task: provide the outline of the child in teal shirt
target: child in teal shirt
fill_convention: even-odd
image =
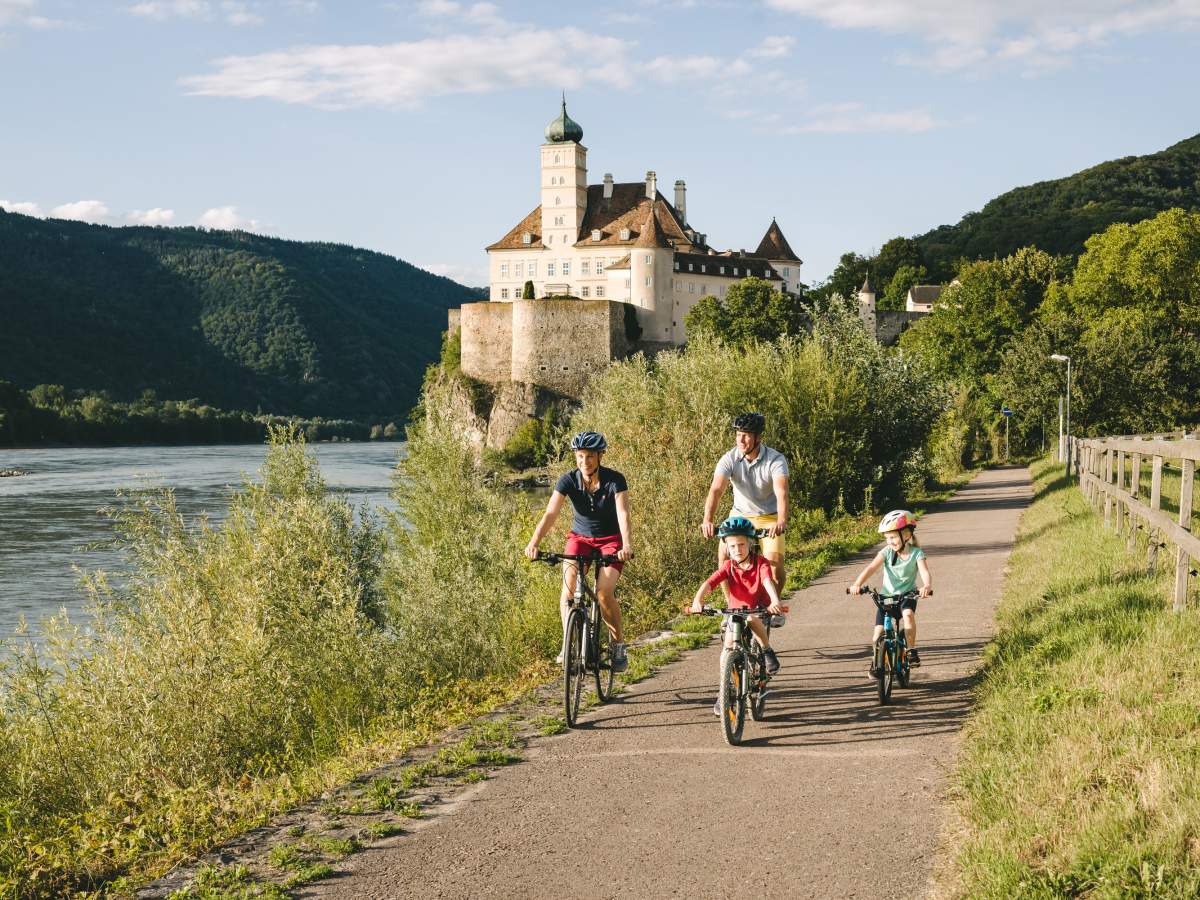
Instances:
[[[885,515],[877,530],[885,536],[886,545],[865,568],[848,590],[850,594],[858,594],[867,580],[882,568],[883,582],[880,593],[889,596],[900,595],[917,589],[918,574],[924,584],[919,589],[919,597],[928,597],[932,592],[932,583],[926,556],[915,539],[915,516],[907,510],[895,510]],[[915,614],[918,598],[909,598],[902,602],[901,611],[908,651],[909,666],[920,667],[920,658],[916,648],[916,627]],[[872,646],[881,639],[883,628],[883,611],[877,610]],[[877,678],[881,674],[873,667],[870,674]]]

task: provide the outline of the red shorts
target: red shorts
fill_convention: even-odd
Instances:
[[[596,537],[580,535],[572,531],[566,537],[565,554],[589,554],[593,552],[598,552],[603,555],[616,555],[623,545],[620,534]],[[618,561],[611,564],[618,572],[622,571],[624,562]]]

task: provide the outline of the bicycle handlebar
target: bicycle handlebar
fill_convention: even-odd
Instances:
[[[869,594],[876,606],[882,610],[893,609],[899,606],[905,600],[919,597],[919,591],[913,590],[899,594],[885,595],[880,593],[868,585],[863,585],[859,592]],[[846,587],[846,593],[851,594],[850,588]]]
[[[766,607],[754,609],[744,608],[720,608],[705,606],[700,613],[692,613],[690,604],[685,604],[683,610],[685,614],[693,615],[743,615],[763,617],[773,615]],[[790,606],[781,606],[783,613],[788,613]]]
[[[544,562],[550,564],[557,564],[562,561],[567,560],[586,563],[599,561],[604,565],[611,565],[620,561],[616,555],[604,555],[597,553],[583,554],[549,553],[539,551],[535,561]]]

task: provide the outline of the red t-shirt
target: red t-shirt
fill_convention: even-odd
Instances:
[[[736,565],[732,559],[727,559],[714,574],[707,579],[707,585],[714,590],[723,582],[728,581],[730,600],[733,607],[762,608],[770,605],[770,598],[764,586],[765,579],[774,577],[770,561],[761,555],[755,554],[748,569],[743,569]]]

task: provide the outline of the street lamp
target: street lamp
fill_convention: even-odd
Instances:
[[[1069,356],[1063,354],[1055,353],[1050,355],[1050,359],[1057,362],[1065,362],[1067,366],[1066,401],[1066,435],[1069,442],[1070,436],[1070,399],[1071,377],[1071,360]],[[1060,454],[1066,454],[1064,446],[1060,443]],[[1070,462],[1069,455],[1064,456],[1068,466],[1068,475]]]

